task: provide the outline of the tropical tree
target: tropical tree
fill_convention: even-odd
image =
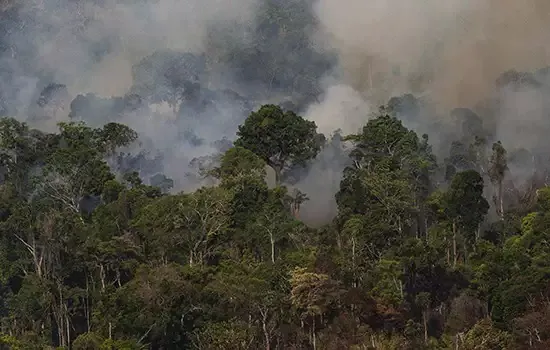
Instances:
[[[264,105],[257,111],[253,112],[239,128],[235,145],[250,150],[272,167],[275,173],[276,185],[280,184],[283,171],[289,166],[295,164],[304,165],[306,161],[315,157],[318,153],[321,147],[316,131],[315,122],[306,120],[291,111],[284,111],[277,105]]]

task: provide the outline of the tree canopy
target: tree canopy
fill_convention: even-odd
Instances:
[[[315,122],[306,120],[291,111],[284,111],[281,107],[274,105],[264,105],[259,110],[252,113],[238,129],[235,145],[248,149],[266,162],[275,171],[277,185],[281,180],[282,172],[291,165],[305,165],[306,161],[313,158],[318,154],[321,145],[316,130]]]
[[[0,345],[15,349],[262,349],[330,349],[353,348],[402,349],[544,349],[550,344],[548,237],[550,230],[550,188],[538,187],[531,200],[513,201],[508,191],[509,157],[504,145],[497,140],[490,149],[480,137],[464,138],[453,143],[449,157],[439,163],[427,137],[408,129],[393,108],[383,108],[356,133],[341,138],[339,143],[325,144],[314,123],[276,105],[265,105],[250,114],[238,129],[235,143],[226,148],[203,175],[216,179],[216,184],[189,192],[173,192],[173,180],[161,173],[144,179],[138,171],[122,172],[114,166],[123,149],[139,139],[136,132],[125,125],[110,122],[97,129],[78,122],[60,123],[57,133],[43,133],[11,118],[0,119]],[[341,147],[345,142],[351,147],[336,198],[338,214],[332,223],[313,229],[297,219],[300,205],[307,205],[308,194],[289,187],[284,172],[308,165],[326,147]],[[278,187],[268,187],[266,164],[276,170]],[[493,209],[485,197],[494,194]]]

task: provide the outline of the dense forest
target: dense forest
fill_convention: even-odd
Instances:
[[[493,69],[492,55],[469,57],[460,53],[459,29],[450,28],[443,39],[409,51],[418,56],[385,57],[406,52],[382,33],[362,33],[374,51],[346,56],[314,41],[333,19],[320,6],[337,10],[329,0],[240,0],[225,6],[225,2],[154,0],[96,0],[16,1],[0,1],[0,349],[132,350],[207,349],[415,350],[420,349],[509,350],[550,348],[550,156],[547,139],[550,129],[550,68],[525,72],[509,70],[486,83],[493,91],[476,90],[476,80],[485,77],[462,76],[454,82],[480,98],[477,104],[452,109],[434,97],[457,101],[463,90],[430,91],[433,87],[453,85],[454,72],[441,72],[437,59],[471,68],[467,60],[480,60]],[[391,18],[372,23],[394,28],[409,41],[407,26],[440,25],[439,16],[402,7]],[[358,60],[355,71],[344,62],[352,56]],[[419,56],[422,62],[398,65]],[[445,85],[431,85],[444,75]],[[451,11],[440,18],[459,18]],[[501,1],[503,14],[511,2]],[[334,35],[350,35],[351,27]],[[375,41],[378,34],[389,42]]]
[[[202,176],[212,178],[215,184],[190,193],[167,194],[172,181],[163,175],[157,186],[145,185],[137,172],[113,173],[111,165],[121,148],[135,141],[138,134],[122,124],[110,123],[95,129],[78,122],[60,123],[58,133],[42,133],[8,117],[0,121],[2,168],[0,238],[2,342],[12,349],[42,349],[52,346],[75,349],[352,349],[544,349],[550,346],[548,241],[550,206],[550,187],[533,187],[523,191],[509,187],[507,181],[509,155],[500,141],[489,146],[474,121],[462,139],[453,142],[449,158],[437,161],[426,135],[420,136],[405,127],[397,117],[395,99],[367,121],[358,134],[326,138],[316,132],[316,124],[275,105],[265,105],[251,113],[239,129],[233,146],[220,155],[215,167],[203,168]],[[315,158],[322,149],[344,143],[351,144],[350,161],[337,194],[338,214],[332,223],[319,229],[310,228],[295,218],[308,195],[285,187],[285,174]],[[266,183],[266,166],[275,171],[275,186]],[[541,174],[533,173],[532,187]],[[488,191],[494,194],[490,201],[484,197]]]

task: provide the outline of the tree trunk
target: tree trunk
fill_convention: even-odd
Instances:
[[[272,232],[273,231],[269,231],[270,240],[271,250],[271,262],[274,263],[275,261],[275,245],[274,238]]]
[[[86,320],[87,330],[88,334],[91,330],[90,316],[89,297],[89,282],[87,272],[86,274],[86,289],[85,308],[85,314]]]
[[[403,231],[403,228],[401,218],[400,216],[397,217],[398,227],[398,231],[401,235]]]
[[[428,335],[427,314],[427,310],[424,310],[423,313],[423,318],[424,336],[424,341],[426,345],[428,342]]]
[[[445,240],[446,252],[446,257],[447,265],[449,266],[451,265],[450,254],[450,245],[446,236],[444,239]]]
[[[116,281],[119,288],[123,287],[122,286],[121,281],[121,276],[120,271],[117,267],[116,272]]]
[[[457,223],[453,222],[453,268],[456,268],[458,258],[457,253],[457,244],[456,240],[457,232],[456,224]]]
[[[501,220],[504,220],[504,214],[503,195],[503,186],[502,181],[499,181],[498,188],[499,203],[500,211],[500,216]]]
[[[104,264],[100,264],[100,279],[102,288],[102,292],[105,292],[106,288],[106,282],[105,284],[106,274],[105,269],[103,265]]]
[[[266,350],[270,350],[270,338],[269,333],[267,329],[267,311],[264,313],[262,313],[262,328],[264,336]]]
[[[68,349],[71,343],[70,330],[70,321],[69,317],[68,308],[66,304],[64,304],[65,311],[64,316],[65,314],[66,333],[66,346]]]
[[[315,317],[313,317],[313,323],[312,332],[312,336],[313,342],[312,340],[313,350],[315,350],[317,349],[316,344],[316,332],[315,321]]]
[[[60,284],[59,286],[58,284],[59,302],[57,306],[58,308],[56,319],[57,327],[57,331],[59,339],[59,344],[62,348],[66,346],[66,337],[65,326],[64,313],[63,296],[61,288]]]
[[[352,263],[353,281],[353,286],[354,288],[357,287],[356,270],[356,243],[355,236],[352,236]]]

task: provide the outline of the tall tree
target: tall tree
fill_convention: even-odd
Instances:
[[[303,323],[307,322],[310,334],[310,339],[313,349],[317,350],[317,328],[322,326],[323,317],[338,300],[339,294],[338,284],[327,275],[310,272],[303,268],[296,268],[291,273],[290,283],[291,285],[291,301]]]
[[[499,205],[498,206],[497,212],[501,219],[505,218],[504,217],[504,210],[503,187],[503,183],[506,173],[508,169],[507,160],[507,153],[500,140],[492,145],[492,153],[490,159],[490,166],[488,171],[490,179],[492,183],[496,188],[497,195],[496,196],[495,205]]]
[[[245,123],[239,126],[235,145],[250,150],[266,162],[275,172],[276,184],[280,186],[282,173],[288,166],[297,164],[304,165],[306,161],[315,157],[320,150],[320,144],[316,129],[316,125],[313,121],[309,121],[291,111],[284,111],[277,105],[264,105],[257,111],[250,114]]]
[[[483,179],[479,173],[474,170],[468,170],[466,171],[457,173],[452,180],[450,187],[446,195],[445,209],[452,222],[453,242],[454,266],[456,266],[458,257],[457,246],[457,236],[460,232],[468,242],[473,243],[473,236],[477,239],[479,227],[488,211],[489,207],[487,200],[483,197],[484,183]]]
[[[387,229],[384,235],[386,240],[405,235],[410,231],[426,233],[427,230],[423,203],[431,190],[430,185],[430,178],[436,166],[435,159],[429,146],[427,136],[421,142],[416,133],[406,128],[399,119],[387,113],[386,109],[382,108],[378,116],[370,120],[363,128],[361,134],[348,136],[347,139],[355,142],[355,148],[349,153],[354,165],[345,169],[339,192],[335,195],[339,206],[339,217],[344,221],[351,215],[358,214],[370,217],[371,232],[384,223],[389,229],[394,231],[393,237],[389,235]]]

